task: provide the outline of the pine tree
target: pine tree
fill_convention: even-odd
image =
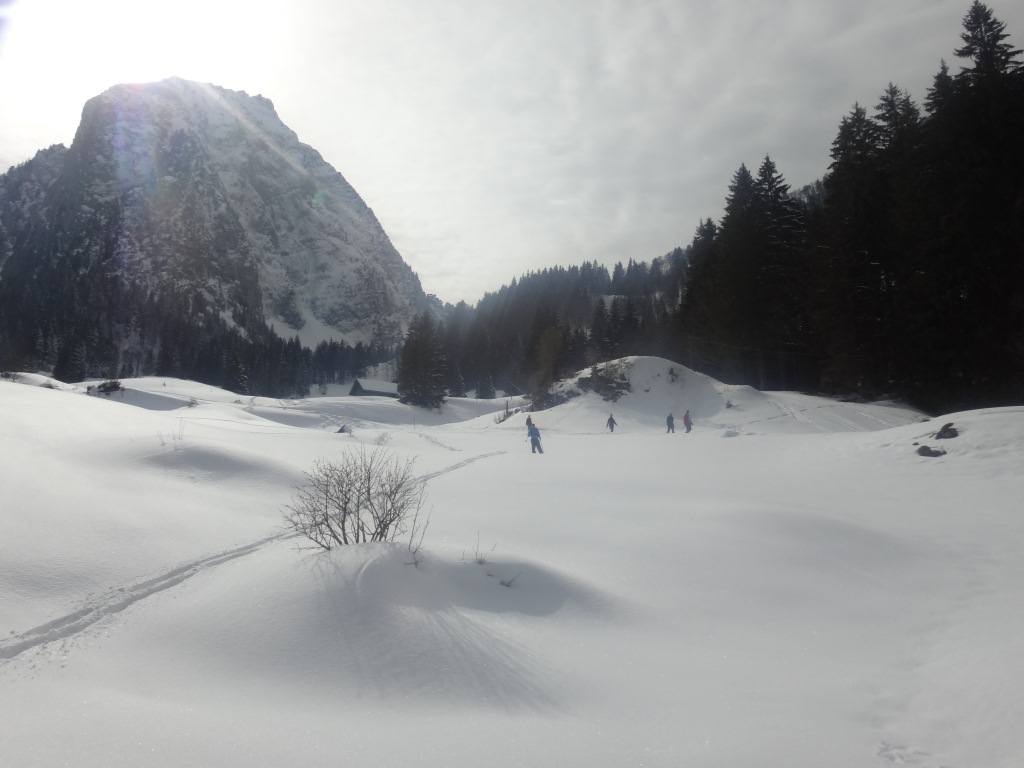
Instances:
[[[883,202],[883,178],[878,156],[880,141],[879,127],[859,103],[841,120],[836,139],[832,142],[830,173],[825,179],[827,228],[826,262],[817,273],[821,281],[818,292],[817,323],[823,336],[828,362],[824,374],[826,387],[840,390],[859,388],[877,394],[885,385],[884,365],[879,365],[877,352],[883,332],[881,298],[878,288],[878,243],[887,236],[886,213]]]
[[[926,110],[932,115],[942,112],[952,99],[954,92],[954,79],[949,73],[949,68],[945,60],[941,60],[940,70],[934,77],[932,86],[927,93],[925,101]]]
[[[490,372],[485,369],[481,376],[477,386],[476,395],[477,399],[494,399],[496,396],[496,392]]]
[[[1024,349],[1024,235],[1020,223],[1020,200],[1024,199],[1024,73],[1020,59],[1022,52],[1008,43],[1005,27],[982,2],[974,2],[963,21],[962,45],[955,54],[968,62],[954,78],[941,71],[929,96],[923,153],[928,183],[920,207],[919,242],[915,248],[910,298],[917,312],[915,326],[908,330],[915,340],[906,377],[918,384],[919,390],[930,389],[925,407],[976,407],[1024,395],[1024,355],[1013,350]]]
[[[1009,36],[1005,29],[1005,24],[994,17],[993,11],[979,0],[974,1],[963,21],[964,30],[960,35],[965,44],[954,52],[958,57],[970,60],[973,66],[963,68],[957,79],[975,84],[992,77],[1014,73],[1021,68],[1021,62],[1017,61],[1022,51],[1005,42]]]
[[[249,374],[239,350],[234,350],[226,356],[224,363],[224,370],[223,387],[229,391],[239,394],[249,394]]]
[[[398,375],[398,391],[402,402],[429,408],[438,408],[443,404],[447,391],[447,364],[440,338],[434,323],[429,314],[423,313],[415,317],[410,324],[400,355]]]
[[[623,327],[622,303],[618,296],[613,296],[608,309],[608,316],[607,331],[609,342],[609,357],[614,357],[618,356],[622,353]]]
[[[593,360],[599,362],[609,360],[612,346],[611,331],[608,312],[603,298],[598,298],[594,306],[593,314],[590,325],[589,350]]]
[[[565,339],[560,329],[556,326],[550,326],[541,335],[537,343],[536,356],[538,367],[531,378],[532,390],[530,394],[535,409],[546,407],[551,387],[559,373],[565,351]]]
[[[720,302],[725,300],[724,291],[719,289],[721,270],[720,249],[717,242],[718,227],[711,218],[701,221],[696,230],[688,250],[689,257],[685,264],[680,260],[675,268],[680,274],[672,279],[679,284],[681,297],[675,314],[679,337],[677,355],[690,367],[699,369],[713,375],[718,373],[716,340],[721,334],[719,328],[722,317]]]
[[[771,158],[766,155],[758,171],[755,187],[758,196],[759,218],[763,248],[757,267],[758,281],[755,291],[761,335],[756,336],[758,379],[763,388],[791,389],[797,387],[795,357],[805,351],[807,328],[806,314],[807,306],[806,268],[802,261],[805,250],[805,236],[801,205],[790,195],[789,186]]]
[[[449,379],[448,389],[449,393],[452,397],[457,397],[464,398],[467,394],[465,382],[462,374],[460,362],[456,359],[452,365],[452,370]]]
[[[716,334],[709,340],[717,343],[718,375],[725,380],[761,386],[760,375],[762,371],[753,352],[761,346],[767,329],[762,324],[763,303],[760,274],[767,245],[767,232],[764,226],[762,199],[757,182],[743,163],[735,173],[729,187],[725,211],[717,236],[714,272],[707,288],[714,292],[712,300],[716,308]]]

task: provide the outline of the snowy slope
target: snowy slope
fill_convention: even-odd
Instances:
[[[535,417],[544,435],[545,455],[530,455],[520,413],[495,423],[506,402],[455,401],[432,415],[384,399],[317,398],[296,402],[245,399],[191,383],[158,379],[127,381],[128,392],[107,398],[0,382],[0,488],[0,764],[106,766],[438,765],[699,766],[1017,766],[1023,754],[1020,651],[1022,593],[1024,407],[970,412],[930,420],[908,409],[730,388],[662,360],[633,359],[633,391],[612,405],[586,393]],[[386,445],[428,478],[431,513],[424,561],[416,568],[403,542],[318,553],[281,534],[280,510],[312,461],[360,446]],[[689,408],[696,419],[693,433],[664,434],[664,415]],[[922,458],[915,443],[943,447],[944,457]],[[935,431],[953,421],[960,436],[937,441]],[[610,409],[621,426],[612,436],[603,427]],[[335,432],[341,422],[357,425],[352,435]]]

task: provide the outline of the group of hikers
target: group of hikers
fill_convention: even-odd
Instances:
[[[666,419],[667,433],[675,433],[675,421],[673,413],[669,413]],[[687,433],[691,432],[692,426],[692,421],[688,410],[686,410],[683,416],[683,424]],[[606,424],[610,432],[614,433],[615,426],[617,426],[617,422],[614,418],[613,414],[610,414]]]
[[[531,444],[531,453],[539,453],[543,454],[539,430],[533,421],[532,416],[527,415],[526,421],[527,435]],[[688,434],[692,428],[692,422],[689,411],[690,410],[686,410],[683,416],[683,426]],[[669,413],[666,419],[667,433],[675,433],[675,421],[673,413]],[[605,424],[613,434],[617,423],[612,413]]]
[[[690,432],[692,428],[692,421],[688,410],[686,410],[683,416],[683,423],[686,433]],[[673,414],[669,413],[666,419],[667,433],[675,433],[675,422]]]

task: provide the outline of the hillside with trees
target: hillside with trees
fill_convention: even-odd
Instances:
[[[689,245],[647,263],[616,264],[612,272],[591,263],[528,274],[484,298],[475,308],[448,306],[445,348],[450,371],[457,367],[471,384],[486,377],[500,389],[543,397],[551,378],[626,354],[653,354],[671,358],[725,382],[868,398],[901,397],[927,409],[944,410],[1019,402],[1024,398],[1024,103],[1024,70],[1003,23],[981,2],[974,2],[964,20],[956,74],[943,61],[921,109],[907,91],[889,83],[872,109],[856,104],[841,120],[831,150],[832,162],[824,179],[794,192],[768,155],[753,172],[742,164],[730,181],[722,220],[700,222]]]

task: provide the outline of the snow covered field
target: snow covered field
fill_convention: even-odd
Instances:
[[[42,389],[38,376],[0,384],[0,766],[664,766],[806,768],[909,765],[933,768],[1017,768],[1024,754],[1024,406],[954,414],[931,420],[901,406],[856,404],[723,385],[665,360],[632,358],[632,393],[611,405],[588,393],[534,417],[542,432],[545,455],[530,454],[522,412],[499,424],[493,416],[510,401],[451,400],[439,414],[385,399],[330,397],[291,402],[238,396],[191,382],[160,379],[125,380],[125,392],[87,397],[81,388]],[[415,567],[404,541],[319,553],[284,531],[281,511],[315,460],[378,444],[415,461],[415,472],[429,479],[425,560]],[[960,436],[938,441],[934,433],[949,421]],[[935,458],[917,455],[918,443],[947,451]],[[692,434],[681,429],[685,408],[695,417]],[[677,434],[664,433],[669,411],[676,415]],[[603,427],[610,412],[619,424],[613,435]]]

